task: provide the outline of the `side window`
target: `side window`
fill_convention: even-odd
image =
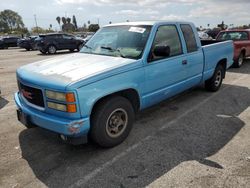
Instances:
[[[150,56],[151,54],[150,60],[152,61],[162,59],[167,57],[161,56],[157,56],[154,52],[155,48],[156,48],[160,46],[169,46],[170,50],[170,53],[168,57],[176,56],[181,54],[183,53],[181,43],[177,29],[175,25],[168,25],[164,26],[160,26],[157,31],[154,41],[152,46]]]
[[[181,24],[181,29],[183,33],[187,48],[187,52],[189,53],[194,52],[198,50],[197,43],[195,39],[195,36],[191,26],[188,24],[183,24],[182,26]]]
[[[69,35],[63,35],[64,40],[65,39],[69,39],[68,40],[73,38],[73,36]]]

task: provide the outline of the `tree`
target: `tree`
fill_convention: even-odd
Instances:
[[[75,31],[75,27],[71,22],[71,18],[68,18],[62,17],[63,24],[62,27],[62,31],[65,32],[71,32]]]
[[[72,23],[71,22],[71,18],[67,17],[69,18],[66,19],[68,24]]]
[[[78,28],[76,18],[74,14],[72,20],[72,21],[76,29]]]
[[[47,29],[44,29],[40,27],[33,27],[32,29],[31,27],[31,32],[34,33],[38,33],[36,32],[41,33],[45,33],[54,32],[51,28]]]
[[[25,28],[22,18],[17,12],[10,10],[5,10],[0,12],[0,31],[5,32],[10,32],[18,30],[21,30]]]
[[[56,19],[59,25],[59,28],[61,28],[60,22],[61,24],[61,18],[58,16]]]
[[[98,24],[90,24],[89,27],[89,31],[91,32],[95,32],[100,28]]]
[[[222,29],[220,30],[224,30],[228,28],[228,27],[224,22],[223,20],[221,24],[218,24],[218,27]]]
[[[91,23],[89,19],[88,24],[89,26]]]
[[[62,23],[64,24],[68,23],[67,22],[65,17],[62,17]]]

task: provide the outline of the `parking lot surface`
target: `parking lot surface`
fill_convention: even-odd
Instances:
[[[250,59],[239,69],[229,69],[221,89],[215,93],[206,92],[202,87],[191,90],[139,113],[131,133],[124,143],[114,148],[108,149],[102,149],[90,143],[85,145],[75,146],[64,144],[56,137],[45,133],[40,128],[27,129],[17,121],[15,104],[12,96],[17,89],[15,72],[18,67],[36,61],[52,57],[47,55],[42,55],[37,51],[27,52],[21,49],[0,50],[0,87],[2,91],[0,101],[0,187],[105,187],[109,188],[116,187],[203,187],[250,187]],[[65,55],[64,51],[54,56]]]

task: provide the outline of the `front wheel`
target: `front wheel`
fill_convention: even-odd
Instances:
[[[79,44],[77,48],[77,51],[80,51],[82,49],[83,45],[84,44]]]
[[[218,91],[221,86],[222,82],[223,79],[225,74],[225,70],[222,65],[218,65],[215,70],[214,74],[213,74],[212,78],[208,79],[210,80],[205,81],[205,86],[206,90],[213,92],[214,92]]]
[[[103,147],[113,147],[123,142],[127,137],[132,128],[134,120],[135,114],[132,105],[126,98],[118,96],[113,97],[103,101],[94,109],[94,113],[91,119],[91,126],[90,135],[93,141],[99,145]]]

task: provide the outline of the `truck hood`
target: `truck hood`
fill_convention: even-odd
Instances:
[[[119,57],[116,57],[97,55],[81,53],[74,53],[76,54],[66,55],[37,62],[23,66],[17,70],[17,75],[19,79],[24,80],[33,84],[38,85],[45,85],[48,87],[53,87],[57,88],[61,86],[61,87],[65,87],[70,84],[79,81],[77,80],[82,80],[87,79],[92,77],[115,69],[132,63],[136,61],[132,59],[127,59]]]

